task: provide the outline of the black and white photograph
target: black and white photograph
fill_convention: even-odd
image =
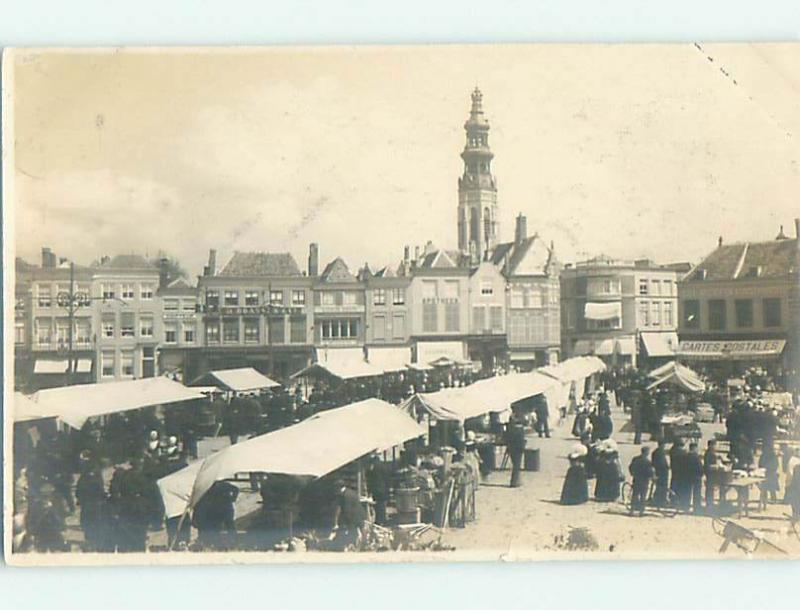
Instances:
[[[5,557],[11,566],[196,563],[758,559],[800,559],[800,47],[796,44],[697,44],[491,44],[149,48],[16,48],[3,54],[4,433]]]

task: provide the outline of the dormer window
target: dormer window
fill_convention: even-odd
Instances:
[[[760,266],[751,266],[749,269],[748,273],[748,277],[752,277],[756,278],[761,276],[762,272],[762,267]]]

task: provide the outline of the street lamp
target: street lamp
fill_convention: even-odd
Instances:
[[[79,308],[89,306],[94,299],[84,292],[76,292],[75,288],[74,271],[74,263],[70,262],[70,279],[69,290],[59,292],[56,297],[56,302],[58,306],[67,311],[68,315],[68,341],[67,350],[68,354],[67,385],[71,385],[75,367],[74,348],[74,323],[75,313]],[[113,298],[118,301],[127,306],[127,303],[123,299]],[[103,297],[102,302],[110,300]]]

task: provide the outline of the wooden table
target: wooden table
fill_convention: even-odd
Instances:
[[[721,501],[727,504],[727,494],[730,489],[735,490],[737,495],[736,500],[737,513],[739,517],[749,515],[749,499],[750,487],[758,485],[766,481],[766,477],[747,475],[749,476],[737,477],[720,485],[721,491]]]

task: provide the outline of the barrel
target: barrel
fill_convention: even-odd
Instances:
[[[418,500],[417,496],[419,490],[418,486],[413,488],[399,488],[395,490],[396,507],[398,512],[411,512],[416,510],[418,506]]]
[[[524,453],[524,470],[538,472],[540,469],[540,450],[537,448],[530,449],[526,449]]]

